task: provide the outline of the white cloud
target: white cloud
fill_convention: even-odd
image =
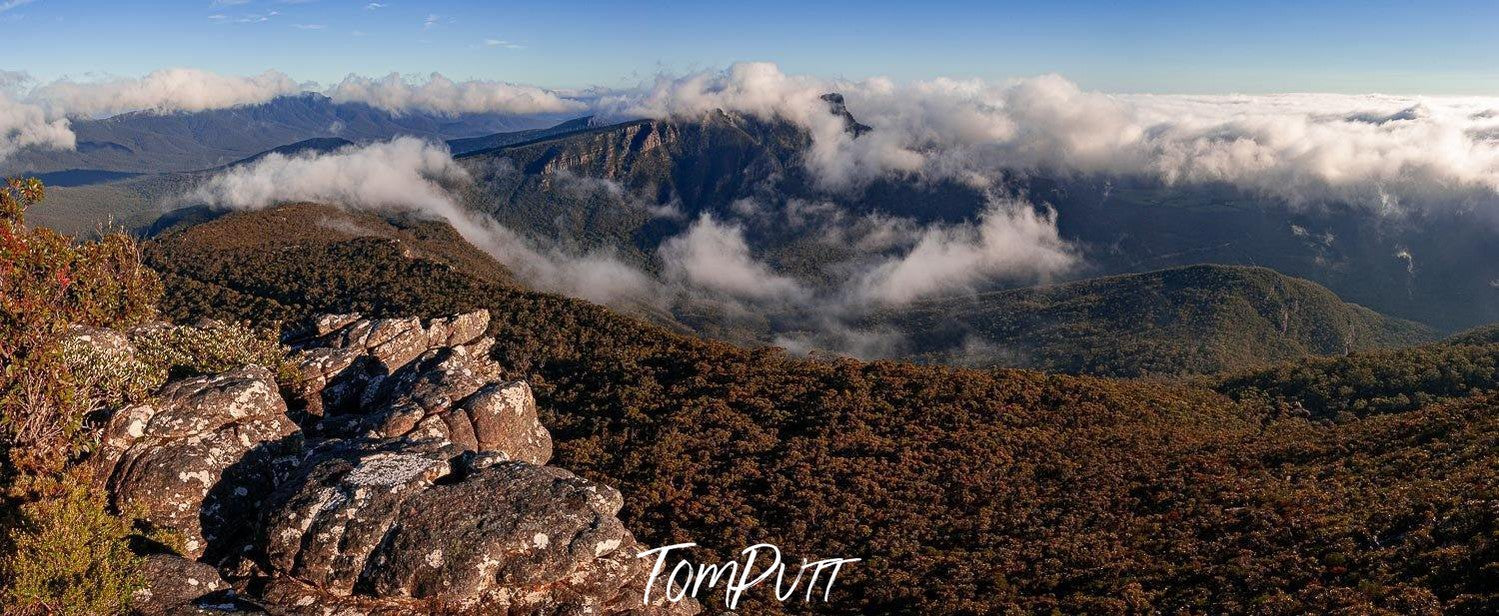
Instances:
[[[976,224],[936,225],[924,229],[912,249],[869,270],[859,277],[853,290],[855,298],[880,304],[899,305],[919,298],[955,292],[971,292],[977,287],[997,280],[1029,282],[1043,281],[1052,276],[1064,273],[1079,262],[1075,250],[1059,236],[1054,213],[1039,213],[1028,203],[1011,200],[995,200],[983,213]]]
[[[326,25],[320,24],[294,24],[293,27],[298,29],[309,30],[321,30],[326,29]]]
[[[41,107],[13,100],[6,92],[8,83],[12,78],[19,80],[23,78],[16,73],[0,72],[0,162],[21,149],[31,147],[58,149],[71,149],[75,147],[76,138],[66,119],[50,119]]]
[[[18,81],[4,85],[19,95],[15,98],[44,108],[51,117],[93,118],[140,110],[162,113],[199,111],[265,103],[277,97],[320,89],[316,83],[300,83],[277,71],[267,71],[257,76],[241,77],[188,68],[173,68],[154,71],[140,78],[119,77],[89,80],[62,79],[36,87],[21,95]],[[585,112],[589,105],[534,86],[482,80],[455,82],[436,72],[423,79],[392,73],[380,79],[350,75],[324,92],[338,103],[359,102],[396,114],[422,112],[450,115],[477,113],[531,114]],[[320,24],[293,24],[296,28],[313,30],[325,28]]]
[[[526,48],[522,45],[499,39],[487,38],[483,40],[483,45],[487,47],[496,47],[508,49],[522,49]]]
[[[469,242],[493,255],[527,284],[603,303],[649,303],[659,301],[655,283],[647,275],[603,253],[572,255],[553,248],[541,248],[487,217],[464,209],[452,199],[449,188],[470,180],[445,147],[406,136],[386,142],[344,148],[330,153],[311,153],[289,156],[273,153],[253,163],[229,169],[199,184],[184,200],[235,209],[258,209],[285,202],[313,202],[360,210],[413,213],[447,221]]]
[[[850,187],[889,173],[954,178],[980,186],[993,181],[1003,169],[1060,176],[1091,174],[1140,177],[1171,183],[1221,182],[1295,203],[1345,201],[1387,211],[1437,203],[1494,206],[1499,196],[1499,118],[1490,111],[1499,107],[1495,99],[1324,95],[1230,96],[1117,96],[1083,90],[1055,74],[1000,83],[940,78],[901,85],[882,78],[846,82],[783,74],[773,63],[740,63],[726,69],[661,79],[631,91],[611,93],[599,99],[600,114],[606,118],[696,116],[713,109],[791,121],[807,129],[814,139],[804,162],[828,188]],[[819,96],[834,91],[844,93],[853,115],[876,130],[854,139]]]
[[[718,222],[714,217],[704,214],[684,234],[668,239],[658,250],[663,264],[663,275],[667,281],[726,294],[735,298],[761,301],[807,299],[811,295],[794,279],[774,273],[769,267],[751,257],[742,226]]]
[[[154,71],[141,78],[117,78],[95,81],[58,80],[33,89],[27,99],[48,109],[53,116],[96,117],[129,111],[146,110],[164,113],[181,111],[190,112],[262,103],[279,96],[299,93],[303,87],[282,72],[270,71],[251,77],[227,76],[197,69],[175,68]]]
[[[429,74],[424,81],[406,78],[395,72],[379,79],[350,75],[325,93],[338,102],[360,102],[394,113],[420,111],[443,114],[483,113],[537,114],[546,113],[579,112],[588,108],[584,103],[564,98],[551,91],[532,86],[485,80],[456,82],[438,73]]]
[[[305,201],[348,205],[352,207],[407,211],[424,211],[447,218],[458,213],[440,183],[467,179],[467,173],[454,162],[446,150],[415,138],[406,137],[364,147],[348,147],[333,153],[289,156],[273,153],[252,164],[229,169],[199,186],[190,197],[212,204],[238,209],[254,209],[285,201]]]
[[[390,5],[382,3],[372,2],[365,5],[364,8],[366,10],[375,10],[387,7]]]

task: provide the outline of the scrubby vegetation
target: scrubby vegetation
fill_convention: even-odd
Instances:
[[[196,328],[163,324],[140,328],[155,319],[162,289],[158,276],[142,263],[139,243],[127,235],[113,232],[86,243],[24,222],[27,208],[43,200],[44,188],[34,180],[10,180],[0,191],[0,524],[0,610],[7,614],[109,614],[121,611],[140,581],[134,571],[135,559],[126,542],[134,527],[130,516],[110,509],[85,466],[103,412],[126,403],[144,402],[169,375],[220,370],[250,363],[279,367],[283,351],[273,338],[242,326],[219,323]],[[113,352],[79,342],[74,336],[80,327],[129,331],[136,353]]]
[[[1451,341],[1414,348],[1365,352],[1334,358],[1315,358],[1242,373],[1224,378],[1216,387],[1236,399],[1255,400],[1272,407],[1278,414],[1301,414],[1320,419],[1350,420],[1376,414],[1412,411],[1445,399],[1458,398],[1499,389],[1499,343],[1474,344]]]
[[[491,308],[497,356],[516,375],[530,380],[557,446],[556,463],[622,489],[626,524],[648,545],[695,540],[717,561],[754,542],[774,542],[795,557],[865,557],[843,575],[826,612],[938,614],[1018,613],[1489,614],[1499,610],[1499,471],[1493,462],[1499,439],[1493,372],[1478,367],[1494,349],[1455,352],[1439,347],[1297,364],[1211,387],[1194,384],[797,358],[677,335],[583,302],[516,289],[454,268],[438,268],[358,238],[316,245],[287,245],[263,214],[244,214],[235,224],[254,220],[266,242],[215,250],[212,228],[162,238],[147,253],[167,282],[166,312],[175,318],[292,319],[324,311],[433,316],[476,307]],[[1387,357],[1407,362],[1405,380],[1361,376]],[[758,594],[747,612],[803,611]],[[1320,419],[1360,400],[1371,401],[1340,423]],[[1283,412],[1298,400],[1316,415]],[[1398,391],[1411,403],[1390,403]]]

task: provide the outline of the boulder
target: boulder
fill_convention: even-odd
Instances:
[[[431,320],[424,326],[420,320],[413,318],[379,319],[362,319],[355,315],[330,315],[318,318],[300,338],[291,342],[299,352],[294,359],[300,376],[292,388],[298,403],[305,413],[314,417],[352,410],[367,386],[398,371],[412,361],[434,350],[470,345],[482,335],[489,322],[489,312],[481,310],[469,313]]]
[[[208,614],[222,615],[264,613],[254,605],[239,599],[235,592],[213,566],[170,554],[149,554],[142,559],[140,572],[146,586],[135,593],[130,604],[131,612],[140,616],[182,616]]]
[[[255,516],[260,503],[272,487],[268,470],[274,458],[287,452],[298,428],[286,415],[286,407],[269,370],[253,366],[216,375],[174,381],[165,386],[154,404],[133,406],[114,413],[105,428],[104,445],[99,458],[99,474],[118,508],[138,511],[150,524],[175,530],[184,536],[186,556],[203,556],[212,544],[223,542]]]
[[[604,613],[650,607],[638,605],[639,591],[630,585],[643,580],[646,563],[634,556],[641,549],[615,516],[623,501],[619,493],[560,469],[511,460],[502,455],[462,452],[458,446],[439,441],[331,441],[310,452],[295,474],[267,503],[264,533],[265,554],[274,575],[288,579],[275,584],[278,604],[398,609],[415,613],[450,612],[495,613]],[[650,608],[688,610],[685,604]]]
[[[80,325],[72,325],[68,334],[70,340],[89,345],[97,352],[108,355],[123,355],[127,356],[136,354],[136,349],[125,334],[112,330]]]

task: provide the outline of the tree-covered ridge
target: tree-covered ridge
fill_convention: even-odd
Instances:
[[[1385,316],[1342,300],[1321,285],[1258,267],[1200,265],[1044,286],[925,301],[879,313],[868,323],[924,333],[915,343],[919,358],[936,361],[958,361],[973,365],[1015,365],[1063,372],[1124,376],[1212,373],[1316,355],[1340,355],[1356,351],[1433,341],[1435,332],[1418,324]]]
[[[452,268],[427,268],[392,249],[356,238],[316,248],[189,249],[169,237],[147,250],[167,284],[166,312],[179,320],[207,316],[290,320],[319,311],[432,314],[489,307],[499,362],[531,383],[557,445],[557,462],[620,488],[627,498],[621,517],[645,544],[699,541],[718,560],[753,542],[776,542],[793,557],[862,557],[868,560],[846,571],[827,613],[1258,613],[1487,614],[1499,609],[1495,588],[1496,416],[1492,390],[1494,378],[1469,370],[1464,390],[1421,379],[1392,383],[1417,402],[1341,423],[1285,412],[1272,395],[1158,380],[1116,380],[1008,370],[979,371],[885,362],[807,359],[677,335],[585,302],[509,288]],[[1285,368],[1331,382],[1366,354],[1338,360],[1313,360]],[[1390,352],[1441,373],[1445,346]],[[1385,397],[1380,383],[1351,382],[1344,400]],[[779,604],[754,595],[748,612],[801,611],[799,604]]]
[[[1346,420],[1377,414],[1410,411],[1444,399],[1459,398],[1499,389],[1499,342],[1483,342],[1481,338],[1460,337],[1437,343],[1411,348],[1362,352],[1334,358],[1314,358],[1243,372],[1221,378],[1216,388],[1237,399],[1252,399],[1271,406],[1279,413],[1299,414],[1320,419]]]

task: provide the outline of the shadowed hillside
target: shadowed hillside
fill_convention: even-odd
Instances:
[[[1345,303],[1330,291],[1310,281],[1284,276],[1266,268],[1205,265],[923,302],[872,316],[869,323],[922,334],[913,355],[941,362],[954,361],[977,365],[1014,365],[1067,372],[1125,376],[1216,372],[1315,355],[1340,355],[1355,351],[1432,341],[1436,333],[1421,325],[1384,316],[1357,305]]]

